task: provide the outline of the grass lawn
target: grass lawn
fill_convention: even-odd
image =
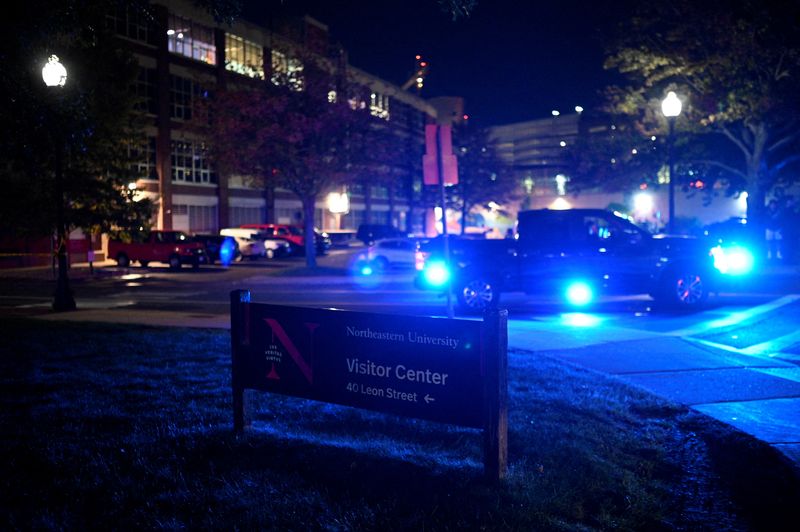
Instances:
[[[681,529],[766,530],[793,529],[800,520],[800,480],[781,455],[764,444],[712,420],[657,399],[614,380],[537,355],[509,353],[509,480],[496,486],[482,481],[481,435],[479,431],[255,392],[254,429],[240,438],[232,434],[229,335],[223,331],[48,322],[19,319],[0,324],[0,403],[2,468],[0,478],[0,529],[156,529],[405,530],[668,530]]]

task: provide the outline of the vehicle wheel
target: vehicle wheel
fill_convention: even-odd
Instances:
[[[670,307],[680,309],[697,309],[704,304],[709,294],[709,289],[704,271],[688,267],[666,271],[663,277],[659,300]]]
[[[373,262],[374,266],[377,271],[386,272],[389,268],[389,262],[387,258],[382,256],[374,258]]]
[[[141,260],[139,262],[141,267],[144,268],[148,267],[149,261],[145,261]]]
[[[130,266],[130,260],[128,256],[124,253],[119,253],[116,258],[119,267],[121,267],[126,268]]]
[[[180,269],[181,265],[180,259],[178,255],[177,255],[172,254],[169,258],[168,264],[169,264],[170,269]]]
[[[476,277],[469,277],[463,282],[456,285],[457,289],[456,295],[460,307],[464,310],[470,312],[482,312],[487,309],[496,307],[499,301],[500,292],[494,283],[485,277],[480,276]]]

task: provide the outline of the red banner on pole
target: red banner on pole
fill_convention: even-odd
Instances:
[[[427,124],[425,132],[426,152],[423,158],[423,184],[428,185],[438,185],[440,181],[440,167],[444,177],[444,185],[458,185],[457,159],[452,150],[452,127],[448,125],[441,126],[434,124]]]

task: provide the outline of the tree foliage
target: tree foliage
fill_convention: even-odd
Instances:
[[[642,3],[633,17],[623,27],[607,58],[606,67],[624,75],[628,82],[625,86],[611,88],[608,92],[610,110],[628,117],[643,136],[664,135],[667,121],[661,115],[660,102],[668,90],[676,91],[683,98],[684,110],[677,120],[676,128],[684,142],[675,152],[684,158],[683,169],[702,170],[706,178],[733,193],[748,192],[748,212],[755,220],[760,218],[767,194],[796,180],[800,134],[800,7],[797,2],[758,1],[720,2],[677,0],[669,3]]]
[[[341,73],[334,72],[311,57],[303,57],[302,78],[281,80],[278,84],[264,83],[251,87],[233,87],[217,93],[212,107],[215,158],[221,169],[245,176],[256,186],[287,188],[302,201],[306,239],[306,259],[309,267],[316,264],[313,242],[314,207],[318,196],[332,186],[358,180],[370,167],[375,174],[382,172],[378,155],[387,152],[374,128],[378,127],[370,115],[360,88],[350,85]]]
[[[488,129],[476,129],[469,126],[462,126],[454,131],[455,149],[458,161],[458,172],[459,182],[450,193],[452,200],[451,206],[459,209],[462,214],[462,233],[465,232],[468,213],[477,205],[486,205],[492,201],[498,204],[503,204],[514,199],[520,191],[519,183],[514,179],[512,169],[499,158],[494,141],[490,139]]]
[[[116,226],[147,225],[153,212],[150,200],[132,201],[132,192],[126,187],[132,178],[127,144],[139,131],[130,87],[139,69],[132,56],[122,51],[112,35],[105,31],[105,14],[116,4],[110,1],[58,2],[47,0],[35,0],[24,4],[14,3],[2,19],[0,54],[4,67],[0,76],[0,120],[5,125],[0,132],[0,162],[2,185],[5,192],[0,200],[0,221],[3,227],[17,233],[48,234],[55,229],[56,192],[55,179],[56,156],[62,154],[66,225],[70,228],[80,227],[90,231],[108,230]],[[69,71],[65,87],[45,87],[40,70],[50,54],[57,54]]]

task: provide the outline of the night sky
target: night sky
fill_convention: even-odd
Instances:
[[[421,54],[431,65],[421,96],[464,96],[471,122],[483,126],[510,123],[549,116],[552,109],[570,113],[577,104],[588,109],[599,101],[598,92],[612,77],[602,69],[605,36],[625,13],[620,3],[561,0],[543,2],[504,0],[480,0],[471,17],[455,20],[440,8],[436,0],[367,1],[357,0],[323,1],[301,0],[271,0],[258,2],[245,0],[244,18],[269,26],[270,13],[308,14],[328,25],[333,39],[345,45],[352,65],[400,85],[413,74],[415,54]]]

